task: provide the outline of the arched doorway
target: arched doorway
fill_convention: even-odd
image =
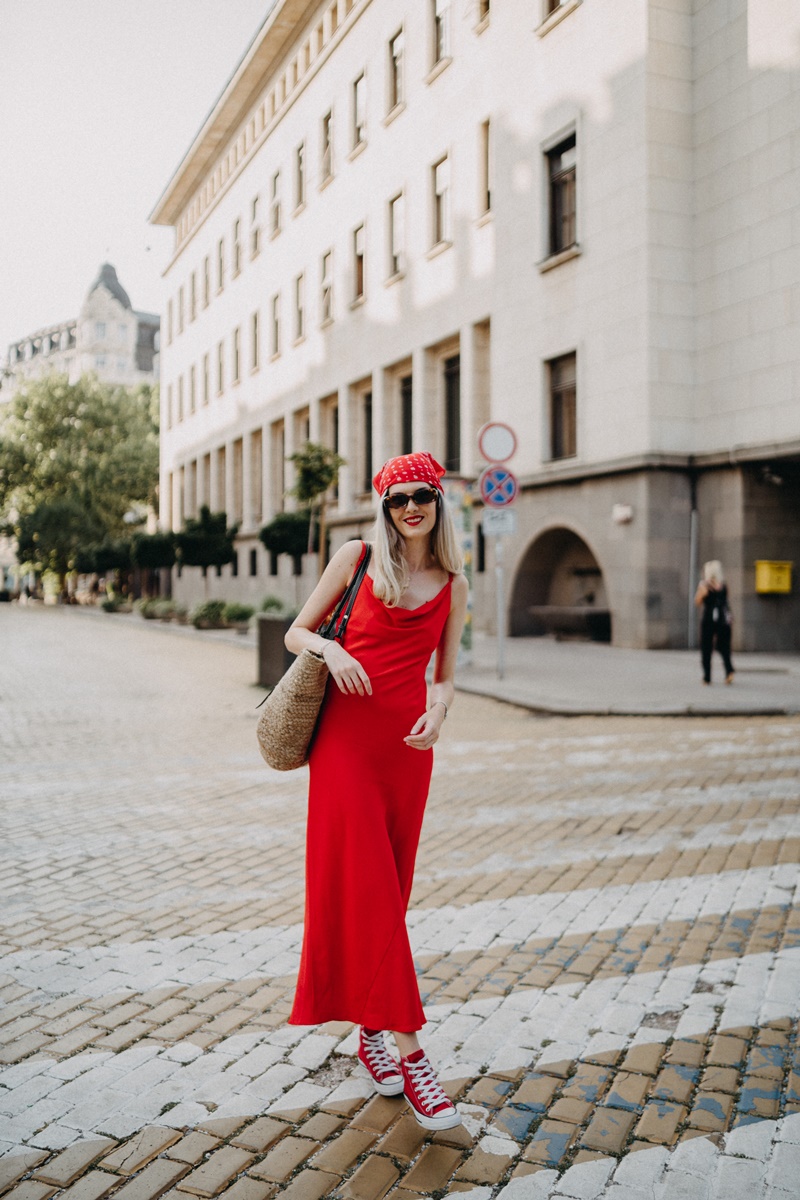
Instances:
[[[511,636],[534,636],[552,633],[559,635],[582,636],[595,641],[611,642],[611,617],[602,569],[588,544],[570,528],[557,527],[545,531],[531,543],[522,559],[513,584],[510,620]]]

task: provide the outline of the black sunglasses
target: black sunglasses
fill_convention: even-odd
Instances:
[[[384,507],[399,510],[408,506],[409,502],[413,500],[414,504],[418,507],[435,503],[439,492],[433,488],[420,488],[411,495],[403,493],[394,493],[384,498]]]

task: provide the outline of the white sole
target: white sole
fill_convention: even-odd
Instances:
[[[373,1085],[379,1094],[388,1097],[401,1095],[404,1090],[404,1085],[401,1077],[397,1083],[382,1083],[372,1078]]]
[[[462,1124],[462,1118],[457,1109],[452,1114],[443,1114],[439,1116],[427,1117],[417,1111],[414,1105],[408,1100],[409,1107],[418,1123],[424,1128],[431,1130],[443,1130],[453,1128]]]

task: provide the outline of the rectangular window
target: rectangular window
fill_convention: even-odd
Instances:
[[[222,395],[224,388],[224,342],[220,341],[217,348],[217,394]]]
[[[202,401],[203,405],[208,405],[210,396],[210,369],[209,354],[204,354],[202,362]]]
[[[218,243],[217,252],[217,290],[222,291],[224,287],[225,265],[225,250],[224,239],[220,239]]]
[[[365,76],[363,72],[355,81],[353,85],[353,149],[366,141],[366,85]]]
[[[208,307],[210,300],[210,261],[208,255],[203,258],[203,306]]]
[[[550,453],[552,459],[560,459],[575,456],[577,451],[576,438],[576,355],[574,352],[549,361],[548,365],[550,400]]]
[[[259,312],[257,311],[251,315],[251,356],[250,365],[252,370],[257,370],[260,363],[260,323]]]
[[[197,287],[196,272],[193,271],[190,276],[190,288],[189,317],[190,321],[195,321],[197,313]]]
[[[251,548],[249,552],[249,573],[250,577],[256,577],[258,574],[258,553],[256,548]]]
[[[433,6],[433,33],[434,65],[448,58],[450,54],[450,0],[432,0]]]
[[[402,29],[389,41],[389,107],[390,111],[404,102],[404,34]]]
[[[95,336],[96,340],[105,340],[106,336],[106,322],[95,322]]]
[[[435,164],[432,170],[433,196],[433,245],[450,241],[450,212],[449,195],[450,187],[449,160],[445,157]]]
[[[196,410],[196,366],[192,365],[190,368],[189,379],[189,411],[193,414]]]
[[[272,298],[271,307],[271,355],[274,357],[280,354],[280,297],[278,293]]]
[[[353,272],[354,284],[353,295],[354,301],[362,299],[365,293],[365,236],[364,226],[360,225],[354,232],[353,239]]]
[[[259,196],[256,194],[251,203],[250,253],[251,258],[255,258],[260,252],[260,234],[261,232],[259,222]]]
[[[232,273],[234,277],[240,273],[241,267],[241,242],[240,238],[241,232],[241,222],[238,218],[233,225],[232,248]]]
[[[238,383],[240,379],[240,361],[241,337],[240,330],[238,327],[233,331],[232,338],[232,383]]]
[[[369,492],[372,486],[373,468],[372,442],[373,428],[373,416],[372,391],[364,394],[362,404],[363,438],[363,468],[362,488],[363,492]]]
[[[263,441],[261,428],[252,431],[250,439],[250,507],[252,521],[257,524],[261,523],[263,516]]]
[[[461,417],[460,406],[460,355],[455,355],[446,359],[444,363],[445,413],[445,468],[449,471],[456,472],[460,471]]]
[[[182,285],[178,292],[178,334],[182,333],[184,329],[184,304],[185,306],[184,289]]]
[[[294,294],[295,302],[295,341],[304,338],[305,328],[304,297],[304,275],[300,274],[295,280]]]
[[[297,148],[295,158],[295,209],[300,208],[305,202],[305,147],[303,142]]]
[[[167,386],[166,399],[166,424],[168,429],[171,429],[173,425],[173,388],[171,384]]]
[[[173,302],[170,298],[167,303],[167,344],[172,344],[174,331],[173,324]]]
[[[479,22],[484,20],[490,16],[490,0],[479,0],[478,7],[478,12]],[[560,0],[558,0],[559,4]]]
[[[389,204],[389,277],[399,274],[404,268],[404,198],[402,193],[392,199]]]
[[[401,419],[401,455],[412,454],[413,438],[413,411],[412,406],[413,394],[412,375],[401,377],[400,385]]]
[[[280,172],[278,171],[273,175],[271,185],[270,214],[270,227],[272,236],[276,235],[280,232],[281,224],[280,183]]]
[[[333,281],[333,267],[332,263],[333,251],[328,251],[322,258],[321,301],[321,320],[323,324],[333,319],[333,297],[332,293]]]
[[[182,422],[184,418],[184,380],[182,375],[178,377],[177,386],[177,417],[178,423]]]
[[[479,216],[491,211],[492,203],[492,166],[491,127],[490,120],[486,119],[481,125],[479,131],[479,169],[480,173],[479,184]]]
[[[332,144],[332,112],[328,111],[322,119],[321,144],[321,179],[323,183],[332,177],[333,173]]]
[[[576,245],[576,138],[573,134],[547,153],[549,184],[549,254],[555,255]]]

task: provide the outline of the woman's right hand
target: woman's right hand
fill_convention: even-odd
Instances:
[[[342,647],[338,642],[332,640],[323,648],[322,655],[326,664],[340,691],[345,694],[372,695],[372,687],[368,676],[361,664]]]

